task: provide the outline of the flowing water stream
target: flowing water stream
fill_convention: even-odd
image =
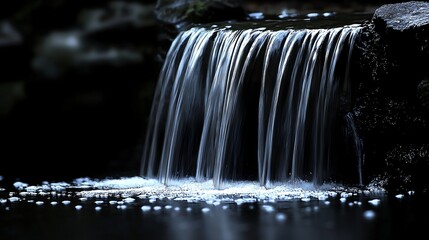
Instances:
[[[329,176],[337,159],[333,150],[333,132],[338,125],[337,118],[339,102],[349,94],[348,66],[354,42],[361,27],[352,25],[327,29],[272,30],[262,27],[247,29],[228,29],[232,26],[219,27],[215,26],[209,28],[195,27],[181,33],[172,44],[159,79],[150,120],[142,164],[142,176],[155,177],[167,185],[171,179],[194,177],[200,180],[212,179],[215,187],[220,188],[224,180],[239,180],[257,176],[260,185],[268,187],[271,182],[280,182],[308,180],[320,185]]]

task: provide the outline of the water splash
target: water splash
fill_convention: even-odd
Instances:
[[[152,178],[157,177],[163,184],[169,184],[171,179],[194,177],[201,182],[211,178],[215,187],[220,188],[225,180],[249,179],[256,178],[262,186],[268,187],[274,182],[297,181],[311,177],[315,183],[320,184],[329,173],[332,162],[331,141],[341,90],[347,86],[348,64],[354,40],[361,28],[354,26],[347,26],[342,28],[301,30],[267,30],[263,28],[240,30],[216,28],[194,28],[180,33],[171,46],[160,75],[153,103],[142,162],[141,175]]]

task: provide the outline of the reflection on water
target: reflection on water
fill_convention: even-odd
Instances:
[[[179,184],[168,186],[161,185],[155,181],[135,177],[131,178],[102,180],[78,179],[72,183],[43,183],[39,185],[31,185],[21,182],[16,182],[11,186],[4,186],[0,192],[0,239],[145,239],[149,238],[164,239],[396,239],[402,234],[411,237],[419,232],[417,225],[429,210],[424,201],[411,192],[392,196],[378,188],[347,188],[335,185],[326,186],[322,189],[315,189],[303,183],[295,186],[280,185],[271,189],[261,189],[258,184],[250,182],[231,183],[221,190],[212,189],[208,183],[197,183],[191,179],[185,180]],[[229,193],[234,189],[243,189],[234,195]]]

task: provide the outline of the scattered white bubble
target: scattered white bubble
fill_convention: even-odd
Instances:
[[[118,203],[117,202],[116,200],[110,200],[109,203],[110,205],[114,205]]]
[[[151,209],[151,207],[147,205],[145,205],[141,207],[141,210],[145,212],[148,211],[152,210]]]
[[[87,201],[87,198],[86,197],[82,197],[78,199],[81,201]]]
[[[318,17],[319,15],[319,13],[308,13],[307,16],[308,17],[312,18],[313,17]]]
[[[53,200],[50,204],[54,206],[58,204],[58,202],[54,201]]]
[[[374,218],[375,218],[375,212],[372,210],[367,210],[363,212],[363,215],[365,219],[370,220]]]
[[[100,205],[104,203],[104,201],[98,200],[94,202],[96,205]]]
[[[269,205],[262,205],[262,209],[267,212],[273,212],[275,210],[273,206]]]
[[[411,190],[409,192],[408,190],[408,195],[414,195],[415,191]]]
[[[28,187],[28,184],[23,182],[18,181],[13,184],[13,185],[16,189],[21,190],[22,190],[27,187]]]
[[[346,202],[346,198],[345,197],[341,197],[340,200],[342,203]]]
[[[204,209],[203,207],[201,211],[204,213],[206,213],[210,211],[210,208],[205,207]]]
[[[174,210],[176,211],[180,211],[180,207],[175,207]]]
[[[282,222],[287,220],[287,218],[286,214],[282,213],[277,213],[275,217],[277,221],[278,221]]]
[[[192,211],[192,208],[191,207],[187,207],[186,210],[188,212]]]
[[[335,13],[331,12],[327,12],[323,13],[324,18],[325,17],[329,17],[335,15]]]
[[[41,189],[41,187],[35,186],[29,186],[24,189],[28,192],[35,192],[40,189]]]
[[[76,205],[75,208],[77,210],[81,210],[82,209],[82,205]]]
[[[330,201],[324,201],[325,206],[326,205],[330,205]]]
[[[155,206],[152,208],[156,211],[158,211],[162,209],[162,207],[160,206]]]
[[[119,209],[123,210],[127,208],[127,206],[125,205],[117,205],[117,209]]]
[[[215,25],[215,24],[210,27],[215,28],[219,26],[217,25]]]
[[[264,14],[261,12],[251,12],[253,13],[249,13],[249,16],[254,19],[262,19],[264,18]]]
[[[34,203],[34,200],[32,199],[27,200],[28,203]]]
[[[72,202],[68,200],[64,200],[63,199],[62,204],[67,205],[68,205]]]
[[[2,204],[7,203],[7,199],[0,199],[0,203]]]
[[[307,197],[303,198],[300,200],[304,202],[309,202],[311,199]]]
[[[123,201],[127,203],[131,203],[135,201],[135,199],[130,197],[126,198],[123,200]]]
[[[380,199],[374,199],[370,200],[367,202],[375,206],[378,206],[380,203],[381,202]]]
[[[401,199],[405,196],[402,194],[397,194],[395,197],[399,199]]]
[[[164,208],[168,210],[173,208],[172,207],[171,205],[170,205],[166,205]]]
[[[156,202],[156,198],[151,198],[150,197],[149,202],[152,203]]]
[[[222,206],[223,211],[224,210],[226,210],[230,207],[227,205],[226,205]]]
[[[20,201],[20,198],[16,197],[11,197],[9,198],[8,198],[10,202],[15,202]]]
[[[96,211],[100,211],[102,208],[100,206],[96,206],[95,209]]]
[[[45,203],[42,201],[36,201],[36,203],[35,201],[36,205],[43,205]]]

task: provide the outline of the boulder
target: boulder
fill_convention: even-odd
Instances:
[[[428,154],[410,154],[417,152],[427,152],[429,145],[429,122],[428,95],[429,59],[429,2],[412,2],[383,5],[375,11],[372,19],[365,24],[357,42],[353,58],[355,62],[352,76],[355,84],[352,101],[354,118],[356,122],[357,129],[363,141],[365,152],[365,172],[369,179],[382,177],[385,187],[393,191],[404,190],[412,190],[429,191],[429,183],[413,173],[429,171]],[[398,171],[407,172],[399,175]]]

